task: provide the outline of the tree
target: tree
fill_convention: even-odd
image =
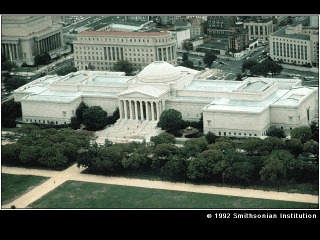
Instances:
[[[173,134],[165,132],[162,133],[156,136],[151,137],[150,140],[151,141],[153,142],[156,147],[159,144],[166,143],[171,144],[169,143],[174,144],[175,144],[175,136]]]
[[[205,63],[208,68],[210,68],[210,67],[212,64],[214,60],[215,62],[216,56],[214,53],[210,52],[206,52],[204,58],[203,57],[203,62]]]
[[[183,61],[180,65],[181,66],[189,68],[193,68],[193,62],[189,60],[187,60]]]
[[[174,145],[165,143],[161,144],[158,144],[155,148],[153,152],[153,158],[151,167],[155,170],[159,171],[170,158],[177,153],[178,147]]]
[[[319,144],[317,142],[311,141],[306,141],[308,142],[304,143],[303,148],[303,152],[307,154],[312,154],[317,158],[318,158],[319,152]]]
[[[118,172],[123,169],[122,161],[125,156],[125,154],[123,150],[123,145],[122,147],[120,144],[116,144],[111,146],[110,147],[101,149],[98,154],[98,157],[94,159],[94,163],[98,171],[107,173]]]
[[[252,59],[248,59],[250,60],[245,60],[242,65],[242,72],[243,74],[246,69],[250,70],[250,74],[252,69],[257,63],[258,65],[258,62]]]
[[[19,102],[15,102],[14,99],[10,99],[10,100],[5,102],[1,104],[1,121],[2,127],[12,128],[16,127],[16,121],[15,123],[16,118],[18,118],[22,116],[21,107],[21,103]]]
[[[175,155],[168,161],[165,164],[161,169],[161,174],[167,177],[175,178],[177,180],[186,180],[187,177],[188,161]]]
[[[260,171],[259,173],[261,177],[261,180],[268,183],[272,183],[272,184],[281,179],[281,178],[286,176],[286,173],[284,165],[279,159],[275,158],[270,158],[266,160],[265,165]]]
[[[295,128],[290,132],[292,138],[300,139],[302,143],[303,144],[308,141],[312,138],[312,134],[311,130],[309,126],[305,126],[301,127]]]
[[[76,115],[77,119],[81,125],[82,121],[83,123],[83,112],[84,110],[90,108],[82,101],[79,105],[77,109],[76,110]]]
[[[205,136],[206,141],[207,139],[208,144],[210,144],[215,143],[215,142],[218,137],[213,133],[209,131]]]
[[[67,67],[62,68],[57,71],[57,75],[59,76],[63,76],[67,75],[67,74],[72,72],[76,72],[78,71],[76,67],[71,66],[67,66]]]
[[[274,74],[280,74],[280,73],[283,69],[283,67],[279,64],[271,60],[267,59],[260,63],[265,66],[266,66],[267,71],[272,73],[272,78]]]
[[[268,66],[262,63],[258,63],[256,64],[251,68],[250,73],[253,75],[264,75],[262,76],[267,77],[269,71],[267,67]]]
[[[100,106],[93,106],[86,109],[83,112],[83,123],[89,131],[96,131],[104,128],[107,124],[107,112],[103,110]]]
[[[202,151],[207,150],[208,144],[207,140],[204,138],[196,138],[188,140],[185,143],[185,147],[189,150],[193,149],[197,149],[198,152],[204,152]]]
[[[193,179],[208,179],[212,177],[214,173],[215,164],[221,160],[222,158],[222,154],[220,151],[216,150],[207,150],[197,155],[197,157],[190,162],[188,166],[187,174],[188,178]]]
[[[4,84],[7,91],[10,92],[28,83],[26,79],[18,77],[11,77],[13,78],[9,78],[5,83],[6,84]]]
[[[303,146],[300,139],[291,138],[290,140],[286,140],[285,143],[286,143],[286,147],[285,147],[296,159],[302,152],[302,148]]]
[[[28,163],[35,164],[39,158],[40,157],[40,153],[42,148],[39,146],[26,146],[22,148],[19,155],[19,160],[24,163]]]
[[[318,142],[319,142],[319,126],[317,122],[313,121],[310,125],[310,129],[312,133],[312,140]]]
[[[113,70],[116,71],[125,72],[127,76],[131,76],[133,69],[133,68],[130,62],[126,60],[121,60],[119,61],[114,65]]]
[[[268,136],[272,136],[280,138],[285,138],[286,136],[283,130],[284,129],[276,128],[272,128],[270,129],[266,132],[267,137]]]
[[[39,55],[35,56],[34,61],[35,65],[45,65],[49,63],[51,59],[50,55],[47,53],[46,53]]]
[[[188,59],[188,54],[185,52],[184,52],[182,57],[182,61],[187,61]]]
[[[163,111],[160,117],[160,119],[157,125],[159,128],[160,126],[162,130],[165,130],[169,132],[172,132],[176,130],[181,128],[181,126],[183,123],[181,112],[178,111],[174,109],[169,109]]]
[[[48,146],[50,147],[43,148],[40,153],[40,158],[39,156],[38,162],[42,165],[50,167],[56,167],[61,166],[67,163],[68,162],[68,158],[65,156],[63,154],[60,149],[55,147],[56,146]]]

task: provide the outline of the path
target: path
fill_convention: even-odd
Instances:
[[[198,185],[179,183],[175,183],[158,181],[154,181],[138,179],[131,179],[119,177],[108,177],[99,175],[81,174],[80,172],[84,170],[83,168],[77,168],[77,163],[65,170],[60,172],[58,171],[40,170],[11,167],[2,166],[2,173],[28,175],[32,175],[50,177],[47,181],[7,205],[2,206],[2,208],[9,208],[13,205],[17,208],[25,208],[30,204],[66,181],[71,180],[98,183],[148,188],[181,191],[212,194],[233,196],[266,199],[288,201],[311,203],[318,204],[318,195],[301,194],[258,190],[210,186],[206,185]]]

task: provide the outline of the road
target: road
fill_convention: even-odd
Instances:
[[[222,73],[217,75],[217,79],[226,80],[235,80],[237,73],[242,73],[241,67],[243,63],[246,59],[238,60],[239,61],[233,60],[229,60],[221,58],[217,58],[212,64],[210,68],[217,68],[222,70]],[[319,74],[311,72],[305,72],[292,69],[288,69],[284,68],[282,72],[278,75],[272,76],[275,78],[289,78],[286,74],[295,75],[299,75],[302,77],[314,77],[314,79],[307,81],[302,81],[303,86],[319,86]],[[194,66],[206,67],[203,61],[203,57],[195,55],[189,54],[188,59],[193,62]],[[251,54],[250,59],[258,61],[260,56],[262,56],[262,51],[268,51],[270,47],[266,46],[261,46],[263,47],[259,47],[257,51]],[[177,52],[177,57],[182,57],[183,53]],[[199,61],[202,63],[199,65]],[[294,76],[290,77],[291,78]]]

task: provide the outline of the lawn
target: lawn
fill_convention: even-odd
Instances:
[[[318,204],[313,204],[272,200],[227,196],[186,192],[144,188],[95,183],[82,182],[78,181],[68,181],[63,184],[28,206],[28,208],[111,208],[109,209],[119,208],[123,209],[130,208],[183,208],[187,209],[196,208],[222,209],[227,208],[231,209],[238,208],[314,208],[318,208]]]
[[[17,197],[24,194],[28,191],[29,191],[36,186],[44,182],[44,181],[49,178],[45,177],[28,175],[22,175],[8,174],[2,173],[1,176],[1,204],[3,205],[7,204],[11,202]]]

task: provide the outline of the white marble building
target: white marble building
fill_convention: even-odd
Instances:
[[[239,81],[205,80],[213,70],[198,71],[180,66],[176,67],[164,61],[157,61],[148,65],[137,76],[127,76],[122,72],[92,71],[81,70],[75,73],[71,73],[63,77],[55,76],[45,76],[25,85],[14,91],[15,101],[21,101],[22,107],[22,120],[27,123],[34,122],[46,124],[52,121],[56,124],[68,123],[82,100],[89,106],[100,105],[110,116],[115,109],[119,108],[121,117],[118,126],[123,126],[131,122],[137,123],[150,122],[155,126],[162,112],[167,109],[175,109],[181,112],[184,120],[198,121],[203,112],[204,133],[210,131],[219,136],[263,136],[272,125],[287,130],[310,123],[318,114],[318,87],[302,87],[299,79],[250,78]]]

